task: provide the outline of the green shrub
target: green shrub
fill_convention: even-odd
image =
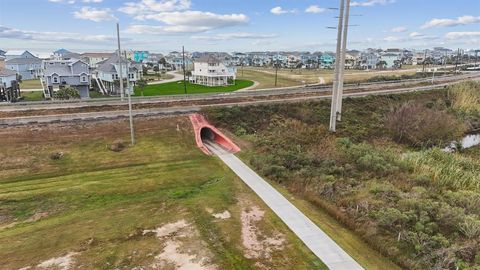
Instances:
[[[80,94],[79,93],[75,88],[71,87],[63,87],[54,93],[54,99],[63,100],[75,99],[79,99],[80,98]]]

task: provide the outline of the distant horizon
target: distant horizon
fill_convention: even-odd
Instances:
[[[116,25],[119,21],[123,47],[127,49],[163,52],[180,49],[182,45],[192,51],[335,51],[336,29],[327,29],[337,25],[337,10],[331,10],[339,5],[339,0],[261,0],[231,0],[222,5],[212,0],[26,0],[10,1],[0,0],[0,49],[26,49],[42,53],[64,47],[77,52],[108,51],[116,49]],[[348,40],[348,47],[360,50],[367,48],[412,48],[420,50],[436,46],[449,48],[476,49],[480,48],[480,2],[473,0],[444,1],[428,0],[356,0],[351,3],[351,25]],[[21,11],[22,16],[18,16],[16,10]]]

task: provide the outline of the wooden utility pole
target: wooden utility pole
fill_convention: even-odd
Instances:
[[[340,73],[340,60],[342,37],[343,24],[344,10],[345,5],[344,4],[344,0],[340,0],[339,18],[338,22],[337,35],[336,58],[335,67],[334,81],[333,82],[332,97],[331,110],[329,131],[336,132],[337,109],[338,91],[338,85]]]
[[[422,73],[425,73],[426,60],[427,56],[427,49],[425,49],[424,54],[423,64]]]
[[[182,63],[184,79],[183,78],[184,82],[184,92],[186,96],[187,93],[186,76],[186,72],[185,68],[186,70],[185,61],[185,55],[184,46],[182,46]]]
[[[345,11],[344,21],[343,36],[341,53],[340,66],[340,72],[338,86],[338,93],[336,109],[337,115],[337,121],[341,121],[342,108],[343,98],[343,90],[344,78],[345,64],[347,45],[348,31],[350,11],[350,0],[346,0]]]
[[[121,53],[120,38],[119,27],[119,23],[116,24],[117,32],[117,38],[118,48],[118,52],[119,64],[118,62],[119,68],[119,73],[120,87],[120,91],[121,101],[125,100],[124,99],[124,94],[122,74],[123,74],[122,69],[122,61],[121,57],[122,57]]]
[[[459,65],[460,52],[460,48],[458,48],[457,51],[457,55],[455,63],[455,73],[457,73],[458,63]]]

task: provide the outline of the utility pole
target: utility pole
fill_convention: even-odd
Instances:
[[[457,51],[457,55],[455,63],[455,73],[457,73],[458,64],[459,62],[460,52],[460,48],[458,48]]]
[[[182,46],[182,63],[184,79],[183,78],[184,82],[184,92],[186,96],[187,93],[186,76],[185,63],[185,55],[184,46]]]
[[[275,87],[277,87],[277,83],[278,71],[278,56],[277,54],[277,59],[275,65]]]
[[[343,24],[344,8],[344,0],[340,0],[339,19],[338,21],[337,36],[336,57],[335,70],[332,93],[332,101],[331,106],[330,123],[329,130],[336,133],[336,119],[337,109],[338,89],[340,62],[341,47],[342,37]]]
[[[345,63],[347,46],[348,30],[349,25],[350,7],[350,0],[346,0],[345,11],[344,22],[343,35],[341,55],[340,66],[340,72],[338,86],[338,92],[336,109],[337,115],[337,121],[341,121],[342,106],[343,100],[343,91],[344,77]]]
[[[426,60],[427,56],[427,49],[425,49],[424,54],[423,64],[422,73],[425,73]]]
[[[125,100],[124,99],[123,78],[122,80],[122,59],[120,42],[119,23],[116,24],[117,32],[117,40],[118,46],[119,70],[120,89],[120,91],[121,101]]]
[[[127,59],[126,50],[125,52],[126,66],[127,82],[126,80],[128,98],[129,116],[130,129],[131,141],[131,145],[135,145],[135,140],[133,122],[132,108],[131,97],[130,84],[129,67],[129,63]]]
[[[476,50],[475,51],[475,55],[474,64],[474,68],[476,68],[478,56],[478,52],[480,51]]]

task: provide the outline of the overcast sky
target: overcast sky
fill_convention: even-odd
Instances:
[[[119,21],[124,48],[165,52],[181,49],[182,44],[190,51],[251,51],[274,50],[321,51],[334,50],[336,31],[326,27],[337,25],[337,11],[328,9],[340,5],[338,0],[64,0],[0,0],[0,49],[28,49],[35,52],[46,53],[62,47],[76,52],[93,51],[110,51],[116,48],[115,23]],[[361,49],[369,47],[430,48],[436,46],[443,46],[451,48],[480,48],[480,0],[352,0],[351,26],[348,49]]]

